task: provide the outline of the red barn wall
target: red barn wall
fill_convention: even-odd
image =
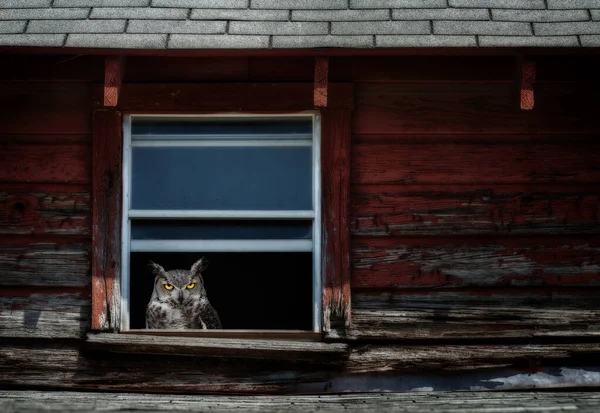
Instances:
[[[0,289],[1,385],[32,387],[53,385],[57,387],[154,391],[283,392],[298,390],[298,383],[318,387],[340,374],[387,372],[398,375],[428,369],[434,377],[439,369],[498,368],[546,358],[600,355],[599,347],[579,346],[598,336],[600,307],[600,180],[599,131],[600,90],[595,78],[600,68],[597,57],[538,57],[534,111],[520,111],[517,60],[514,56],[330,57],[330,82],[354,82],[355,92],[350,173],[352,323],[347,332],[332,332],[328,339],[351,343],[347,361],[315,365],[255,362],[233,363],[183,359],[188,365],[157,367],[155,358],[90,354],[82,339],[90,327],[91,173],[91,126],[94,86],[103,82],[103,56],[4,56],[6,64],[0,70]],[[313,74],[313,57],[203,58],[128,57],[125,83],[267,82],[311,82]],[[456,347],[451,352],[464,354],[459,362],[437,363],[450,350],[440,347],[449,338],[467,344],[486,338],[499,347],[481,360]],[[531,339],[536,337],[549,343],[549,348],[502,353],[503,339]],[[421,341],[430,358],[404,360],[398,347],[380,342]],[[578,351],[555,346],[556,340],[568,340]],[[158,377],[170,377],[170,386]]]

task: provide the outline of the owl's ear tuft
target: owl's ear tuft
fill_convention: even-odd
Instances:
[[[192,275],[200,275],[200,273],[208,267],[209,263],[209,262],[206,258],[202,257],[192,265],[191,270]]]
[[[155,263],[151,261],[149,261],[147,265],[147,267],[151,273],[155,276],[164,276],[165,272],[164,268],[158,264]]]

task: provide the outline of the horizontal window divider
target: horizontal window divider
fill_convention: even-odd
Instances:
[[[315,215],[314,211],[310,210],[263,210],[168,210],[149,210],[133,209],[128,211],[128,217],[131,219],[225,219],[229,220],[246,219],[252,219],[277,220],[288,219],[292,220],[299,219],[313,219]]]
[[[291,140],[279,141],[257,140],[201,140],[197,141],[191,140],[180,140],[154,140],[132,141],[132,147],[308,147],[312,146],[312,141],[308,140]]]
[[[165,140],[184,141],[204,141],[202,140],[215,141],[242,140],[263,140],[276,141],[305,140],[312,141],[312,134],[308,133],[256,133],[252,134],[247,133],[215,134],[190,133],[188,134],[182,133],[178,134],[168,133],[139,133],[132,135],[132,141],[136,142],[149,140],[150,141],[161,141]]]
[[[312,240],[131,240],[130,249],[131,252],[164,252],[168,253],[175,252],[251,252],[312,252],[313,246]]]

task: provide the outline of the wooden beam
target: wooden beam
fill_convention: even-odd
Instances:
[[[521,62],[521,79],[520,102],[520,108],[523,110],[533,110],[535,101],[534,98],[534,86],[536,75],[536,66],[534,60],[524,59]]]
[[[323,237],[322,260],[324,270],[323,303],[323,325],[326,332],[330,332],[333,326],[342,325],[347,328],[350,323],[351,306],[350,299],[350,284],[351,280],[350,267],[349,193],[350,189],[350,162],[351,110],[335,109],[322,109],[322,192],[324,231]]]
[[[120,297],[119,288],[121,249],[121,215],[122,137],[122,118],[121,113],[113,110],[98,110],[93,113],[93,185],[92,246],[92,320],[91,325],[93,330],[111,330],[117,328],[119,317]]]
[[[326,57],[320,57],[315,59],[314,86],[314,107],[327,107],[328,101],[328,75],[329,59]]]
[[[104,107],[115,107],[118,103],[122,80],[124,73],[124,56],[107,56],[105,59],[105,70],[104,93]]]

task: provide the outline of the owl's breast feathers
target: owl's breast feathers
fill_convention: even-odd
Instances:
[[[200,300],[188,303],[187,307],[185,311],[189,316],[190,328],[195,329],[221,329],[222,326],[218,315],[207,299]]]

